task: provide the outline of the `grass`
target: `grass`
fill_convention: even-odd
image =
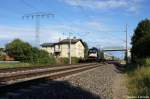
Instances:
[[[3,68],[11,68],[24,67],[28,67],[33,66],[33,64],[25,63],[4,63],[0,64],[0,69]]]
[[[144,67],[139,67],[135,69],[132,69],[132,72],[131,69],[128,73],[127,71],[127,82],[128,80],[127,86],[129,91],[129,95],[136,96],[150,96],[150,66],[142,66]]]
[[[49,64],[37,64],[25,63],[21,62],[17,63],[0,63],[0,69],[5,68],[13,68],[26,67],[40,66],[55,65],[53,64],[57,65],[64,64],[68,64],[69,60],[68,58],[60,58],[56,60],[56,63],[52,64],[53,63]],[[80,59],[78,58],[72,57],[72,64],[74,64],[79,63]]]
[[[23,63],[19,62],[21,63],[8,63],[0,64],[0,69],[7,68],[17,68],[24,67],[28,67],[41,66],[47,66],[51,64],[33,64],[27,63]]]

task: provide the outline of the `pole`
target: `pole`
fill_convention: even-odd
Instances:
[[[40,20],[39,16],[36,16],[36,28],[35,33],[36,33],[35,37],[36,35],[35,40],[36,41],[35,44],[39,49],[40,39],[40,34],[39,36],[40,32]]]
[[[126,65],[128,62],[128,27],[126,23],[126,32],[125,30],[126,36]]]
[[[35,19],[36,22],[36,26],[35,33],[36,31],[35,36],[35,43],[36,47],[38,47],[39,49],[40,39],[40,19],[45,18],[43,17],[49,18],[49,16],[55,17],[54,16],[54,14],[50,13],[45,12],[47,13],[43,12],[35,12],[37,13],[33,13],[22,16],[24,18],[22,19],[27,18]]]
[[[71,33],[69,33],[69,64],[71,64]]]

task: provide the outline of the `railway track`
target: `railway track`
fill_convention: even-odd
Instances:
[[[20,73],[23,72],[21,73],[27,72],[31,72],[43,70],[48,69],[55,68],[59,68],[68,67],[69,66],[70,67],[75,66],[88,65],[86,64],[74,64],[72,65],[56,65],[48,66],[44,66],[30,67],[26,67],[14,68],[10,68],[0,69],[0,77],[4,76],[9,75]]]
[[[41,68],[37,69],[39,68],[34,68],[33,70],[31,69],[20,70],[20,71],[18,70],[14,71],[14,69],[11,73],[11,70],[7,71],[1,72],[0,77],[0,96],[5,94],[6,96],[8,95],[9,97],[8,93],[21,88],[32,85],[32,86],[38,84],[38,83],[43,84],[43,80],[44,82],[46,78],[47,79],[51,80],[67,76],[78,73],[84,71],[92,69],[100,66],[100,64],[95,63],[92,63],[88,64],[80,64],[68,66],[55,67]]]

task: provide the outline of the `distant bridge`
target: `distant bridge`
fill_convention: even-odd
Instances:
[[[101,50],[106,52],[109,51],[126,51],[126,49],[105,49]]]
[[[110,51],[126,51],[126,50],[123,46],[121,47],[107,47],[100,49],[105,52]]]

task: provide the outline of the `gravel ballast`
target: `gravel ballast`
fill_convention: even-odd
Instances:
[[[66,77],[55,80],[49,80],[39,84],[26,88],[18,89],[20,90],[7,94],[9,95],[5,95],[12,98],[4,98],[7,99],[123,99],[122,97],[124,94],[124,89],[121,89],[121,91],[120,90],[120,88],[123,88],[120,82],[122,78],[120,78],[124,75],[118,72],[117,71],[114,65],[106,64],[100,64],[100,66],[96,68],[86,71],[81,73],[75,74],[71,76]],[[119,96],[120,93],[121,92],[121,96],[120,94]]]
[[[106,64],[108,65],[103,65],[99,67],[84,73],[82,73],[78,75],[67,78],[65,80],[69,81],[70,83],[76,86],[79,86],[84,89],[89,91],[97,95],[102,99],[112,99],[113,92],[112,91],[114,79],[116,77],[117,73],[115,67],[112,65]]]

